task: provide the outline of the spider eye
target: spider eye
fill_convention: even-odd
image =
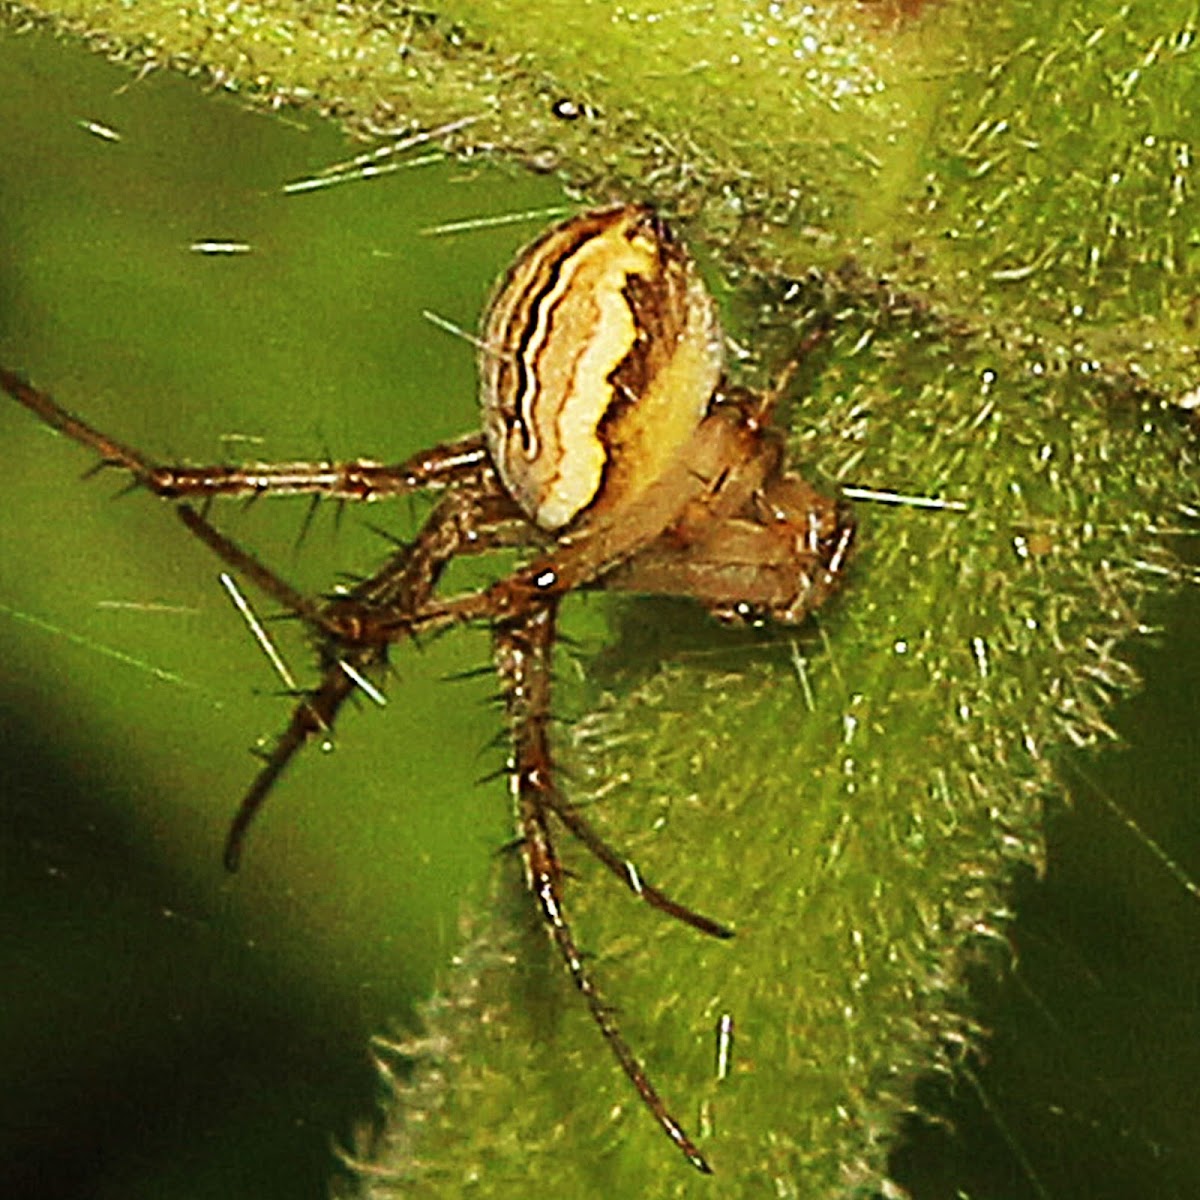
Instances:
[[[767,624],[771,614],[765,609],[745,602],[713,606],[711,610],[717,619],[728,624],[736,624],[758,628]]]
[[[724,349],[715,306],[692,261],[663,220],[647,207],[625,205],[581,214],[552,229],[524,251],[501,282],[484,317],[480,370],[485,436],[503,485],[538,525],[554,532],[590,509],[621,507],[637,499],[679,453],[703,418],[724,369]]]

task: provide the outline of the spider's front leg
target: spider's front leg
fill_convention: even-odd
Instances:
[[[683,908],[640,881],[631,864],[619,858],[557,792],[549,739],[551,658],[558,602],[550,601],[515,617],[497,622],[494,634],[495,654],[514,744],[509,776],[520,830],[527,881],[546,927],[590,1013],[622,1069],[664,1132],[698,1171],[712,1173],[708,1163],[666,1105],[620,1031],[612,1011],[599,992],[576,943],[563,906],[562,889],[563,872],[551,832],[549,814],[557,815],[598,857],[649,902],[717,936],[730,936],[724,928]]]

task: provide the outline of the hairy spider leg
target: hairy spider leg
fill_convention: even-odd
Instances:
[[[188,530],[208,547],[220,559],[239,574],[253,582],[258,588],[288,611],[332,636],[337,636],[337,629],[330,626],[320,605],[297,590],[255,556],[218,530],[206,517],[186,503],[176,502],[173,510]]]
[[[638,897],[662,912],[710,936],[728,940],[736,935],[732,929],[676,901],[644,879],[633,862],[613,849],[584,817],[577,808],[554,788],[549,788],[544,797],[544,804],[585,848]]]
[[[313,735],[329,732],[343,703],[357,688],[352,672],[366,672],[386,662],[386,644],[413,632],[412,626],[381,636],[376,612],[418,612],[432,604],[430,598],[445,565],[455,556],[484,553],[505,546],[527,546],[536,531],[499,488],[479,435],[426,450],[393,467],[377,467],[375,494],[396,495],[420,489],[457,487],[430,516],[415,542],[392,555],[380,570],[344,595],[323,606],[303,595],[188,504],[174,505],[181,522],[228,566],[325,637],[322,680],[301,700],[240,804],[226,840],[225,864],[236,870],[246,830],[288,764]],[[294,463],[248,467],[180,467],[160,465],[82,420],[13,373],[0,367],[0,386],[51,427],[97,453],[105,464],[130,471],[136,482],[161,498],[314,494],[364,501],[372,495],[342,482],[364,466],[360,461],[339,465]],[[732,937],[730,929],[676,902],[642,879],[631,862],[610,847],[574,807],[556,795],[552,803],[564,824],[613,874],[654,907],[714,937]]]
[[[191,466],[161,465],[88,424],[16,374],[0,367],[0,387],[46,424],[101,456],[102,464],[127,470],[142,487],[165,499],[276,496],[306,494],[341,500],[369,500],[458,484],[468,477],[491,472],[491,465],[480,433],[449,442],[395,464],[379,464],[364,459],[340,462]]]
[[[740,395],[714,403],[690,452],[679,456],[637,499],[638,519],[630,522],[624,514],[595,513],[589,525],[562,538],[555,548],[482,591],[433,600],[421,608],[377,609],[370,617],[379,638],[402,639],[414,632],[432,632],[456,623],[521,615],[528,607],[601,582],[605,576],[649,546],[686,516],[691,506],[702,505],[707,517],[727,515],[745,506],[782,459],[782,446],[777,439],[764,439],[751,403]]]
[[[353,676],[385,664],[388,645],[414,633],[480,617],[497,617],[494,588],[481,593],[477,611],[456,611],[453,600],[439,604],[430,597],[445,566],[453,557],[537,542],[541,536],[499,489],[481,438],[470,437],[438,447],[391,467],[356,461],[340,464],[266,464],[249,467],[180,467],[157,464],[75,416],[16,375],[0,367],[0,386],[48,425],[98,454],[104,464],[129,471],[137,484],[174,504],[182,523],[229,566],[324,635],[321,681],[303,697],[241,802],[226,841],[224,864],[235,870],[247,829],[286,767],[313,735],[330,730],[344,702],[359,686]],[[326,604],[318,605],[222,532],[182,498],[308,494],[361,501],[425,488],[453,488],[434,510],[412,545],[401,548],[373,576]],[[561,907],[561,872],[545,816],[552,811],[600,862],[649,904],[713,937],[731,937],[732,930],[674,901],[643,880],[632,863],[609,846],[575,808],[555,791],[545,726],[547,717],[531,724],[546,783],[536,802],[530,797],[528,772],[514,783],[531,888],[562,957],[620,1065],[665,1132],[699,1171],[710,1172],[707,1162],[668,1111],[626,1043],[586,971]],[[497,661],[503,679],[505,662],[515,663],[506,697],[540,676],[545,714],[549,711],[549,656],[558,594],[598,577],[600,563],[620,562],[650,537],[628,538],[612,522],[566,556],[567,574],[552,581],[547,598],[525,587],[513,614],[497,626]],[[687,464],[647,504],[668,512],[704,493],[709,484]],[[536,585],[547,564],[562,561],[561,553],[519,573]],[[533,636],[506,658],[503,646],[527,625]]]
[[[495,492],[481,490],[478,479],[448,492],[437,504],[412,544],[400,547],[377,572],[317,610],[315,618],[308,616],[309,601],[300,609],[287,602],[290,585],[218,531],[203,517],[181,504],[185,523],[226,562],[294,611],[323,635],[320,651],[322,674],[317,686],[301,699],[240,803],[225,842],[224,863],[231,872],[237,868],[245,835],[285,768],[314,735],[329,733],[341,708],[359,685],[356,678],[387,664],[388,642],[357,634],[358,619],[347,614],[369,613],[375,605],[420,607],[429,598],[449,560],[459,555],[483,553],[527,538],[526,522],[510,499]]]
[[[509,778],[520,828],[527,883],[538,904],[542,919],[579,993],[584,997],[591,1015],[623,1071],[664,1132],[697,1170],[711,1175],[711,1167],[678,1121],[674,1118],[621,1033],[611,1008],[604,1000],[586,966],[569,925],[562,901],[562,871],[549,826],[548,815],[571,811],[557,801],[549,739],[551,661],[558,601],[548,600],[515,617],[497,622],[494,628],[495,657],[507,710],[514,749]],[[598,850],[590,839],[581,838],[594,854]],[[606,865],[614,866],[603,854],[597,854]]]
[[[338,653],[309,702],[298,706],[288,727],[243,802],[230,837],[233,848],[289,759],[315,733],[328,728],[342,700],[353,690],[345,685],[347,674],[339,665],[348,652],[360,653],[366,661],[352,664],[362,670],[385,661],[386,648],[395,638],[380,639],[372,616],[376,610],[420,612],[431,603],[430,597],[447,563],[455,557],[528,544],[531,527],[506,496],[463,488],[448,494],[433,511],[413,544],[401,550],[375,575],[344,596],[336,598],[321,611],[320,629],[334,623],[338,631],[326,646],[326,655]],[[612,848],[571,803],[552,788],[545,801],[567,828],[613,874],[644,902],[710,936],[729,939],[735,935],[728,927],[676,901],[643,878],[632,861]],[[320,704],[327,691],[340,697],[329,712]],[[309,728],[305,708],[314,709],[322,723]],[[204,539],[227,541],[209,526]],[[226,562],[234,561],[226,547],[217,550]],[[261,572],[261,564],[247,563]]]
[[[694,531],[683,527],[677,536],[618,566],[603,582],[607,589],[632,593],[691,596],[722,617],[735,617],[739,611],[772,618],[786,624],[798,624],[829,597],[843,574],[857,527],[848,507],[821,497],[796,476],[783,476],[762,493],[758,506],[764,511],[753,519],[735,516],[700,524]],[[773,501],[782,492],[787,506]]]
[[[331,621],[330,612],[378,604],[416,605],[428,599],[448,557],[461,552],[481,552],[501,543],[500,527],[524,523],[511,501],[499,494],[481,436],[468,437],[421,453],[388,468],[359,462],[314,465],[298,463],[249,467],[179,467],[160,465],[82,420],[18,376],[0,366],[0,387],[46,424],[99,455],[102,464],[129,471],[136,483],[163,499],[176,500],[175,509],[183,524],[227,565],[256,584],[268,596],[325,636],[320,683],[303,697],[240,804],[226,840],[224,863],[229,870],[236,869],[246,831],[285,767],[314,734],[328,732],[344,702],[358,686],[352,677],[386,662],[386,645],[345,635],[344,624]],[[401,548],[378,572],[332,603],[323,606],[298,592],[279,575],[211,524],[201,513],[179,499],[183,497],[290,495],[301,493],[357,500],[458,484],[463,492],[452,492],[432,516],[414,546]],[[473,519],[463,512],[464,502],[482,509]]]

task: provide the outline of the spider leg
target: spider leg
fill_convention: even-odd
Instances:
[[[857,523],[848,505],[822,495],[796,474],[771,475],[752,493],[741,511],[730,513],[715,503],[707,519],[683,520],[657,541],[604,576],[602,586],[613,590],[694,597],[722,618],[769,618],[785,624],[797,625],[828,598],[842,580],[854,540]]]
[[[614,875],[620,880],[637,896],[655,908],[708,935],[723,939],[735,937],[732,929],[676,901],[644,879],[633,862],[615,851],[583,816],[577,807],[553,790],[545,798],[545,804],[574,836]]]
[[[265,594],[315,628],[336,637],[337,630],[329,622],[321,606],[298,591],[251,553],[229,538],[209,522],[205,516],[188,505],[181,503],[176,506],[176,513],[188,530],[207,546],[228,566],[254,583]]]
[[[152,466],[150,480],[139,477],[139,482],[163,497],[210,496],[254,497],[308,494],[320,499],[368,501],[434,488],[440,488],[480,479],[492,470],[481,435],[473,435],[432,448],[399,463],[382,464],[366,460],[332,462],[199,466]]]
[[[557,545],[528,564],[479,592],[429,600],[418,607],[377,610],[371,617],[377,638],[397,641],[413,633],[435,631],[457,623],[486,619],[516,618],[577,588],[589,586],[652,542],[689,503],[706,495],[713,481],[685,460],[675,464],[639,498],[639,520],[632,522],[603,514],[581,531],[560,538]]]
[[[644,594],[688,596],[698,600],[721,618],[769,618],[782,624],[797,625],[825,602],[841,581],[853,542],[855,527],[850,516],[839,512],[837,526],[823,535],[813,526],[809,530],[779,529],[736,517],[720,523],[703,542],[691,544],[657,544],[607,575],[603,582],[607,589]]]
[[[543,921],[575,985],[620,1066],[664,1132],[697,1170],[710,1175],[710,1166],[678,1121],[674,1118],[621,1033],[610,1006],[606,1004],[584,962],[569,925],[562,902],[562,870],[546,817],[561,810],[554,802],[553,768],[548,741],[550,660],[558,602],[551,600],[533,607],[521,615],[496,623],[494,634],[496,658],[515,748],[509,776],[520,830],[528,886],[536,899]]]
[[[318,608],[208,524],[201,516],[181,504],[180,516],[221,557],[327,636],[322,648],[323,674],[317,686],[296,705],[288,722],[241,801],[227,835],[223,862],[230,871],[237,870],[244,838],[254,818],[290,762],[314,735],[329,733],[343,704],[360,685],[357,678],[386,663],[388,643],[373,637],[368,624],[360,637],[346,631],[362,625],[361,618],[333,621],[331,613],[369,613],[374,605],[418,606],[428,599],[448,561],[459,554],[481,553],[529,536],[528,527],[508,498],[497,493],[465,487],[448,493],[436,506],[412,545],[401,546],[376,573],[355,586],[348,594]]]
[[[319,684],[294,708],[288,724],[264,759],[264,763],[241,801],[227,833],[223,853],[223,864],[232,873],[238,869],[246,833],[270,792],[298,751],[316,734],[329,732],[342,705],[358,685],[340,659],[326,669]],[[360,671],[378,665],[383,656],[378,650],[372,655],[358,653],[354,669]]]
[[[630,519],[628,507],[590,513],[588,524],[559,535],[555,547],[482,591],[430,600],[419,609],[378,610],[370,616],[380,639],[396,640],[417,632],[437,630],[458,622],[514,617],[578,588],[599,585],[625,562],[632,562],[663,538],[671,539],[677,529],[690,541],[692,525],[708,526],[747,507],[778,471],[784,448],[779,438],[766,439],[745,404],[723,401],[715,405],[685,453],[676,459],[636,497],[636,519]]]
[[[14,373],[0,367],[0,387],[44,423],[99,455],[103,463],[129,472],[136,483],[162,498],[280,495],[306,494],[344,500],[369,500],[484,478],[492,470],[481,435],[471,435],[420,453],[401,463],[381,464],[365,460],[334,462],[193,466],[161,465],[79,418]]]
[[[730,928],[682,904],[645,880],[632,860],[616,851],[595,829],[574,804],[563,797],[553,782],[554,769],[548,731],[552,669],[551,653],[555,621],[551,618],[548,630],[536,626],[540,641],[528,636],[524,647],[514,650],[512,640],[496,650],[510,722],[524,721],[522,736],[532,761],[538,761],[544,781],[540,800],[588,850],[593,856],[638,897],[653,907],[708,935],[724,939],[736,936]],[[522,704],[523,718],[513,707]],[[517,662],[518,653],[524,656]]]
[[[0,387],[47,425],[96,453],[103,463],[128,471],[134,483],[165,499],[299,494],[361,500],[424,489],[458,485],[431,517],[413,546],[400,549],[377,573],[329,605],[315,603],[210,523],[202,512],[183,502],[175,506],[182,523],[226,564],[325,637],[322,679],[296,707],[240,805],[227,837],[224,860],[230,870],[236,869],[247,829],[287,765],[313,735],[328,732],[342,706],[358,685],[355,678],[386,660],[386,642],[367,634],[362,621],[347,621],[345,615],[383,605],[405,609],[426,603],[446,562],[457,553],[478,553],[499,545],[528,540],[529,528],[508,498],[500,493],[481,435],[473,435],[415,455],[405,462],[389,466],[366,462],[258,465],[251,467],[175,467],[156,464],[137,451],[85,422],[12,372],[0,367]]]

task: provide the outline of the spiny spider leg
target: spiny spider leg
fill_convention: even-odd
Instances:
[[[129,471],[140,484],[154,491],[154,465],[136,451],[97,430],[59,405],[48,395],[34,388],[18,375],[0,367],[0,387],[47,425],[99,454],[104,463],[118,466]]]
[[[49,426],[97,453],[105,464],[129,471],[139,485],[163,498],[313,494],[331,499],[364,500],[401,495],[417,490],[444,487],[484,477],[492,469],[480,434],[449,442],[397,464],[380,464],[364,460],[335,463],[293,463],[238,466],[217,465],[193,467],[158,464],[82,420],[14,373],[0,367],[0,387]]]
[[[729,478],[740,479],[741,471],[730,471],[722,465],[729,454],[744,456],[744,464],[758,479],[759,433],[746,406],[731,401],[714,407],[706,426],[713,434],[693,456],[681,456],[664,466],[661,475],[638,496],[639,521],[631,522],[598,513],[591,526],[562,537],[553,552],[535,558],[533,562],[479,592],[433,600],[421,608],[377,609],[367,617],[379,639],[399,640],[414,632],[435,631],[456,623],[521,615],[530,606],[554,599],[574,589],[592,585],[653,542],[691,504],[703,502],[706,508],[721,511],[745,489],[725,487]],[[727,502],[724,491],[732,493]]]
[[[256,557],[224,534],[209,522],[207,518],[187,504],[180,503],[175,506],[175,511],[187,529],[210,549],[228,566],[251,581],[263,592],[282,606],[314,627],[332,636],[337,636],[338,630],[330,624],[321,606],[298,591]]]
[[[347,609],[368,612],[377,604],[418,607],[428,599],[448,561],[457,555],[483,553],[511,542],[515,524],[524,527],[509,499],[464,487],[445,496],[430,515],[414,542],[397,550],[377,572],[318,611],[315,627],[328,635],[331,613]],[[320,682],[294,709],[290,719],[240,803],[226,839],[224,862],[228,870],[236,870],[247,830],[286,767],[312,736],[330,731],[340,709],[358,685],[354,677],[386,664],[388,643],[336,633],[326,638],[321,651],[323,673]],[[289,586],[210,526],[202,517],[190,512],[188,525],[225,560],[241,570],[253,566],[250,577],[278,601]],[[229,546],[236,552],[236,559],[226,552]]]
[[[223,864],[232,873],[238,869],[246,833],[270,792],[296,754],[313,735],[330,731],[342,705],[359,685],[339,659],[326,668],[319,684],[305,695],[294,709],[288,724],[264,759],[264,764],[240,802],[227,834],[223,854]],[[381,648],[373,648],[369,653],[359,652],[351,666],[359,673],[381,664],[387,655]]]
[[[447,487],[491,470],[481,436],[474,435],[441,445],[396,465],[362,461],[202,466],[155,466],[152,490],[165,497],[204,496],[255,497],[268,494],[275,496],[308,494],[320,499],[366,501],[402,495],[418,490]]]
[[[657,1122],[693,1166],[705,1174],[711,1174],[710,1166],[684,1129],[672,1115],[620,1031],[611,1009],[605,1002],[586,967],[567,920],[562,901],[562,872],[546,817],[560,811],[551,798],[555,792],[548,734],[550,701],[550,660],[558,601],[552,600],[536,605],[520,616],[496,622],[494,629],[495,654],[515,749],[509,777],[520,828],[528,885],[537,901],[544,923],[590,1013],[622,1069]]]
[[[225,866],[236,870],[245,833],[265,799],[293,757],[315,733],[328,732],[342,705],[357,687],[352,672],[366,672],[386,661],[386,645],[377,639],[362,640],[331,619],[330,612],[377,605],[406,607],[427,602],[447,560],[459,553],[477,553],[511,541],[514,521],[528,532],[511,499],[488,488],[494,477],[480,434],[422,452],[403,463],[389,467],[366,463],[184,468],[160,465],[72,414],[16,374],[0,367],[0,387],[46,424],[99,455],[103,464],[127,470],[139,485],[163,498],[297,494],[301,492],[358,500],[427,488],[459,485],[429,520],[415,544],[394,554],[377,573],[329,605],[319,605],[303,595],[186,503],[175,506],[182,523],[224,562],[325,637],[321,683],[302,699],[240,804],[226,840]]]
[[[628,886],[634,894],[655,908],[708,935],[727,940],[735,936],[732,929],[676,901],[643,879],[632,861],[616,852],[587,821],[575,806],[568,801],[554,788],[549,788],[544,798],[544,804],[563,824],[607,869]]]

